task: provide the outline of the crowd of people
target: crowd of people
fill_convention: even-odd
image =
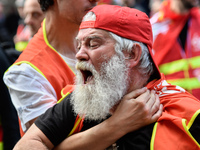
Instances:
[[[0,37],[1,63],[1,94],[2,98],[0,106],[0,150],[7,150],[14,149],[18,150],[35,148],[36,149],[112,149],[126,150],[131,149],[145,150],[152,149],[179,149],[183,150],[192,149],[200,149],[200,139],[198,135],[200,118],[200,32],[198,28],[200,24],[200,0],[194,0],[72,0],[15,0],[13,8],[17,25],[13,25],[12,31],[7,24],[9,13],[5,13],[5,3],[0,1],[0,27],[1,33]]]

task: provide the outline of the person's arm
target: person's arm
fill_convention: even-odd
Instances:
[[[88,149],[86,150],[93,149],[104,149],[111,145],[117,140],[128,132],[136,130],[141,127],[156,121],[162,112],[162,105],[160,105],[158,97],[155,97],[154,93],[149,94],[149,91],[145,92],[147,89],[141,89],[130,93],[124,97],[121,103],[117,106],[116,110],[112,110],[114,114],[108,119],[98,125],[91,128],[83,132],[78,133],[66,138],[62,143],[54,149],[71,149],[69,150],[78,149]],[[48,138],[44,134],[37,126],[33,125],[28,131],[25,135],[15,146],[14,150],[20,150],[32,148],[33,144],[35,149],[41,149],[43,148],[52,149],[53,145]],[[137,96],[142,93],[144,93],[140,96]]]
[[[48,150],[53,148],[54,147],[52,143],[50,141],[38,127],[33,123],[32,125],[24,135],[18,142],[13,149],[14,150]]]
[[[29,65],[27,64],[23,64],[19,65],[15,65],[8,69],[10,70],[4,74],[4,81],[8,88],[11,96],[12,101],[17,111],[21,124],[23,131],[26,131],[31,125],[35,120],[36,118],[45,112],[48,108],[53,106],[57,101],[57,97],[55,91],[52,86],[42,75]]]
[[[60,144],[54,149],[57,150],[91,150],[102,150],[108,147],[115,142],[120,138],[129,132],[134,131],[146,125],[150,124],[154,122],[161,116],[162,112],[162,106],[157,95],[152,91],[151,93],[144,88],[143,89],[137,90],[130,93],[125,96],[124,97],[121,102],[117,107],[116,110],[112,110],[114,114],[109,118],[100,124],[93,127],[85,131],[71,136],[67,138]]]

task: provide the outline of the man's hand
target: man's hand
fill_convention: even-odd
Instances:
[[[114,125],[119,127],[123,134],[136,130],[146,125],[150,124],[154,122],[161,116],[163,107],[160,103],[160,101],[158,95],[156,95],[154,91],[150,91],[146,88],[142,88],[131,92],[124,96],[121,102],[111,110],[112,116],[108,119],[111,119]]]

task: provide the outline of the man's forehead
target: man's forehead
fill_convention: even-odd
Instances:
[[[92,36],[96,36],[104,38],[112,38],[108,35],[110,34],[106,31],[101,29],[87,28],[88,29],[83,29],[79,30],[79,32],[76,38],[76,39],[81,40],[83,40],[87,38]]]

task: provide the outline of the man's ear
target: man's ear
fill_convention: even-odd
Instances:
[[[131,53],[129,55],[129,63],[130,67],[134,67],[137,66],[140,60],[142,52],[142,50],[141,46],[137,43],[133,46]]]

